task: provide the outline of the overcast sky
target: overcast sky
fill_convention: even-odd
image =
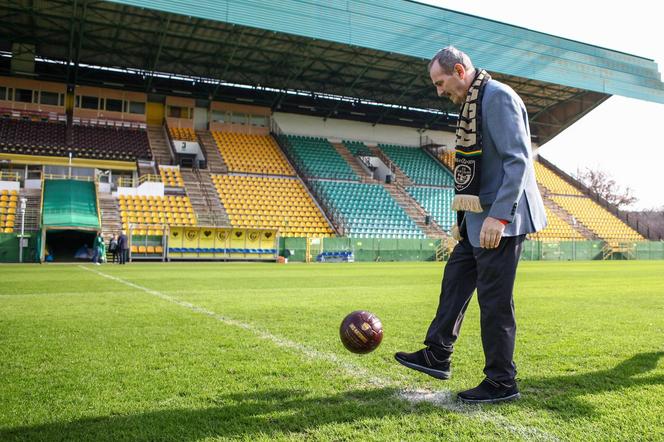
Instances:
[[[631,187],[640,201],[628,209],[637,210],[664,206],[664,104],[660,104],[613,96],[541,148],[540,154],[570,174],[587,167],[605,170],[623,187]],[[517,0],[459,2],[443,0],[423,0],[423,2],[571,39],[652,59],[656,61],[661,75],[664,65],[664,24],[656,3],[639,0],[617,5],[595,0],[583,1],[560,0],[553,2],[540,2]]]

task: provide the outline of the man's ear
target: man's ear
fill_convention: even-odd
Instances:
[[[463,80],[465,76],[465,68],[460,63],[456,63],[458,64],[455,64],[454,69],[457,74],[461,80]]]

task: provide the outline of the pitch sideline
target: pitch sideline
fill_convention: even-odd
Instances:
[[[193,311],[210,317],[225,324],[241,328],[280,347],[291,349],[305,355],[309,358],[326,361],[342,368],[349,376],[360,379],[371,385],[382,387],[401,387],[398,383],[391,379],[377,377],[369,374],[364,368],[343,360],[332,353],[321,352],[298,343],[272,334],[253,325],[224,316],[212,311],[154,290],[82,265],[78,265],[82,269],[149,294]],[[498,428],[507,430],[527,440],[559,441],[558,438],[537,428],[512,423],[506,418],[499,414],[482,410],[479,406],[468,406],[455,401],[452,392],[448,389],[434,391],[424,390],[409,390],[401,388],[397,397],[411,403],[426,402],[449,411],[460,413],[474,417],[484,422],[493,424]]]

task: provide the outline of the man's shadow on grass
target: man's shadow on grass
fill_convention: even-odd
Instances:
[[[351,423],[361,420],[391,416],[402,416],[406,413],[430,412],[430,408],[412,407],[409,403],[395,399],[399,390],[392,388],[360,389],[329,396],[314,395],[305,391],[274,389],[218,396],[209,401],[208,405],[197,408],[185,408],[151,411],[138,414],[90,417],[67,422],[58,422],[40,425],[0,429],[0,440],[59,440],[74,441],[78,440],[111,441],[121,440],[144,441],[168,440],[191,441],[210,437],[249,438],[261,436],[271,438],[290,433],[305,435],[325,425]],[[582,396],[643,386],[664,384],[664,375],[646,375],[654,369],[664,352],[640,353],[610,369],[581,374],[542,378],[527,378],[520,382],[526,399],[515,404],[520,407],[536,407],[555,411],[562,418],[575,418],[591,415],[595,412],[592,405],[583,400]]]
[[[537,408],[542,408],[556,412],[561,418],[572,418],[592,415],[595,411],[593,405],[583,399],[582,396],[587,395],[625,390],[635,387],[664,384],[664,375],[647,375],[647,373],[655,369],[660,358],[664,357],[664,351],[638,354],[620,363],[613,368],[586,373],[540,378],[526,378],[519,382],[525,400],[518,403],[526,408],[536,404]]]
[[[139,414],[90,417],[67,422],[59,422],[41,425],[0,429],[0,441],[16,440],[109,441],[123,440],[142,441],[172,440],[189,441],[218,437],[236,438],[275,437],[293,432],[305,436],[316,429],[325,425],[354,422],[360,420],[417,412],[409,404],[395,400],[396,390],[391,388],[352,391],[330,396],[315,395],[300,391],[274,389],[219,396],[211,400],[208,406],[151,411]]]

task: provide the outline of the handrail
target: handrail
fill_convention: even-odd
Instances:
[[[42,120],[47,119],[50,121],[62,121],[62,117],[66,118],[66,114],[55,112],[49,112],[36,110],[16,109],[9,108],[5,107],[0,107],[0,115],[22,118],[20,117],[37,118]]]
[[[95,177],[90,176],[70,175],[72,176],[57,174],[52,174],[42,173],[43,179],[56,180],[61,180],[70,179],[79,181],[83,181],[92,182],[96,181]]]
[[[20,175],[18,172],[0,171],[0,181],[20,181]]]
[[[73,116],[72,120],[72,124],[79,125],[93,126],[108,127],[128,129],[140,129],[144,130],[147,129],[147,123],[128,120],[115,119],[104,117],[85,117]]]
[[[177,163],[177,154],[175,150],[174,142],[168,126],[167,119],[164,119],[162,126],[162,131],[165,133],[171,159],[173,165]]]
[[[138,185],[140,185],[146,182],[157,182],[161,184],[162,180],[160,175],[152,174],[144,174],[139,177],[138,181]]]
[[[199,144],[199,148],[204,158],[204,160],[203,164],[201,168],[205,169],[209,168],[207,167],[208,159],[208,154],[205,145],[199,135],[195,132],[196,140]]]

